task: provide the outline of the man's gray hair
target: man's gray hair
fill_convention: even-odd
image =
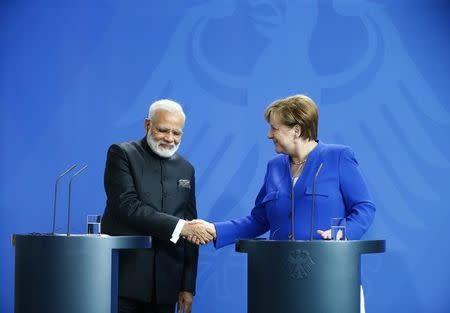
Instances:
[[[155,113],[156,112],[161,110],[171,112],[178,112],[182,115],[184,120],[186,119],[182,106],[178,103],[172,100],[166,99],[162,99],[154,102],[150,105],[149,110],[148,119],[153,120]]]

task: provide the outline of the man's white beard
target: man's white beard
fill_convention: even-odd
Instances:
[[[163,148],[159,146],[162,141],[155,141],[151,135],[150,131],[148,131],[146,136],[147,142],[152,151],[161,157],[166,158],[168,158],[175,154],[179,147],[179,144],[175,145],[175,143],[172,148],[168,149],[167,148]]]

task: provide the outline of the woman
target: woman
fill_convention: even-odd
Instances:
[[[280,154],[269,161],[263,185],[256,199],[254,208],[248,216],[224,222],[214,223],[216,234],[215,248],[234,243],[236,239],[254,238],[270,230],[270,239],[278,240],[299,239],[331,239],[330,224],[332,218],[346,217],[346,237],[351,240],[360,239],[372,222],[375,212],[375,208],[351,148],[342,145],[326,144],[317,139],[318,127],[318,110],[312,99],[303,95],[296,95],[275,101],[266,109],[265,118],[270,125],[268,136],[274,143],[276,152]]]

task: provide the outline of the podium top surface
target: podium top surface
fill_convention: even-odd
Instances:
[[[40,234],[31,233],[29,234],[12,234],[12,245],[15,246],[20,243],[24,244],[33,243],[59,244],[82,245],[92,245],[90,244],[98,245],[112,249],[128,249],[151,248],[151,236],[113,236],[105,235],[71,234],[68,236],[65,234]]]
[[[359,254],[374,253],[381,253],[386,251],[386,244],[385,240],[349,240],[343,241],[321,240],[315,240],[311,241],[307,240],[276,240],[254,239],[249,240],[237,240],[235,248],[236,251],[246,253],[262,249],[308,249],[306,248],[315,249],[344,249],[348,251],[352,251]]]

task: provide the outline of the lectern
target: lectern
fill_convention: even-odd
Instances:
[[[151,238],[143,236],[72,235],[68,236],[64,235],[27,234],[23,235],[15,234],[12,239],[15,246],[15,313],[34,313],[38,312],[53,313],[117,313],[118,265],[118,249],[139,249],[151,247]]]
[[[289,313],[360,313],[360,255],[368,253],[380,253],[385,251],[385,240],[353,241],[283,241],[261,240],[239,240],[236,244],[236,252],[248,253],[248,313],[267,313],[272,312]]]

